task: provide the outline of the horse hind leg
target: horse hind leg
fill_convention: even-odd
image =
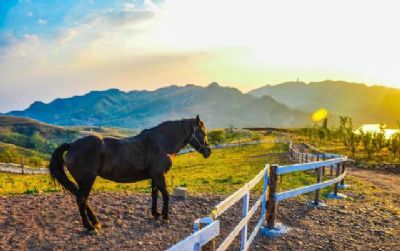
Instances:
[[[94,213],[93,211],[88,204],[88,202],[86,202],[86,211],[89,219],[92,224],[97,230],[100,230],[102,227],[97,217]]]
[[[88,197],[95,179],[95,176],[94,178],[88,179],[84,182],[78,182],[79,188],[79,194],[76,199],[79,209],[79,210],[82,220],[83,227],[86,228],[88,233],[94,233],[96,232],[95,223],[93,223],[95,216],[91,210],[87,210],[88,207],[87,202]]]

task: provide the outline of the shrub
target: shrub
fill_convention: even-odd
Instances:
[[[219,131],[220,130],[216,131],[212,131],[207,134],[208,139],[210,144],[220,144],[224,142],[225,136],[223,131]]]

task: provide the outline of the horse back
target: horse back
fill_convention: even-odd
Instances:
[[[148,173],[146,168],[147,164],[146,158],[147,154],[146,148],[141,141],[135,138],[124,139],[104,138],[103,141],[104,147],[103,151],[104,157],[104,163],[99,173],[101,177],[118,182],[132,182],[142,180],[148,178]]]
[[[99,136],[91,135],[78,139],[71,144],[65,157],[65,163],[69,171],[74,178],[79,182],[79,180],[89,176],[96,176],[102,165],[103,141]]]

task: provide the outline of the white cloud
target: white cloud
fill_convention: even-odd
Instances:
[[[123,7],[123,11],[126,11],[127,12],[135,10],[136,7],[135,4],[131,3],[124,3]]]
[[[32,12],[28,12],[27,15],[31,17],[33,14]]]
[[[152,0],[144,0],[143,2],[144,8],[146,8],[148,10],[155,10],[159,9],[159,5],[155,4]]]
[[[45,25],[47,24],[47,20],[43,19],[38,19],[37,23],[38,21],[38,24]]]

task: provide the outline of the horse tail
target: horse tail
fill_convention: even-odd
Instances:
[[[49,168],[51,177],[56,180],[67,190],[76,196],[80,195],[79,194],[79,190],[78,188],[67,176],[64,169],[64,158],[63,156],[64,152],[68,150],[70,146],[70,144],[64,143],[54,150],[54,151],[51,158]]]

